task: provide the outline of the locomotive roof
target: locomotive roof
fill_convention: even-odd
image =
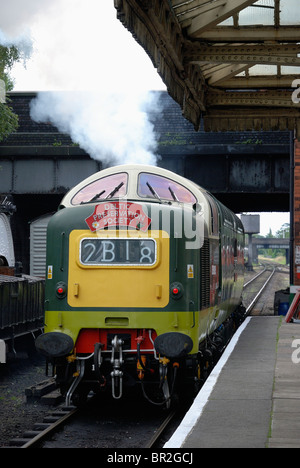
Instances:
[[[178,184],[172,194],[172,200],[180,202],[175,194],[180,184],[191,196],[189,201],[181,200],[184,203],[192,204],[197,203],[202,206],[202,211],[208,226],[211,224],[210,219],[212,215],[209,205],[213,204],[218,207],[223,224],[234,229],[243,229],[242,223],[238,217],[216,199],[207,191],[193,182],[177,174],[166,169],[154,166],[139,164],[127,164],[112,167],[102,170],[85,179],[69,191],[65,196],[61,203],[60,208],[69,207],[83,203],[97,203],[105,201],[110,196],[106,197],[107,192],[113,199],[113,193],[119,198],[125,198],[129,200],[142,200],[149,201],[149,196],[138,194],[139,174],[145,174],[156,175],[167,179],[176,184]],[[112,186],[101,185],[106,188],[97,194],[90,191],[87,200],[81,201],[84,189],[94,182],[117,174],[128,174],[128,183],[127,190],[122,193],[118,190],[125,184],[123,182],[119,184],[120,180]],[[153,194],[152,202],[160,198],[154,189]],[[164,195],[160,201],[165,201]],[[169,187],[170,193],[173,190]],[[99,198],[103,194],[103,198]],[[110,189],[113,192],[109,193]]]
[[[202,203],[204,198],[203,195],[206,191],[195,183],[177,174],[166,169],[154,166],[139,164],[127,164],[110,167],[95,173],[78,184],[74,187],[66,194],[61,203],[61,207],[73,207],[72,200],[76,194],[86,186],[99,179],[118,173],[127,173],[129,176],[129,183],[126,198],[131,199],[137,199],[137,181],[139,173],[148,173],[161,176],[169,179],[180,184],[185,187],[194,195],[198,202]],[[100,203],[98,199],[96,203]],[[141,199],[140,195],[138,198]]]

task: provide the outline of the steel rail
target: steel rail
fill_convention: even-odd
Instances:
[[[15,448],[31,448],[39,442],[46,438],[46,436],[53,432],[62,425],[75,414],[79,409],[75,407],[69,407],[63,406],[54,411],[44,418],[43,422],[35,424],[36,429],[24,433],[23,437],[17,438],[12,440],[11,443]],[[40,430],[38,429],[40,426]],[[53,419],[53,421],[50,420]]]
[[[157,441],[168,426],[170,423],[178,413],[178,411],[174,410],[172,410],[164,420],[150,440],[145,446],[144,448],[152,448]]]
[[[274,274],[276,270],[276,267],[274,267],[272,272],[257,294],[246,309],[246,315],[250,315],[249,314],[253,308],[259,298],[262,294],[264,290],[270,281]],[[264,271],[266,271],[265,269]]]
[[[254,281],[260,276],[267,270],[266,266],[264,269],[251,279],[246,283],[244,284],[243,289],[244,289],[250,284]]]

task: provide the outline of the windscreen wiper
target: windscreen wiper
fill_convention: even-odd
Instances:
[[[124,184],[124,182],[122,182],[117,186],[107,195],[106,199],[111,198],[117,193]]]
[[[172,188],[169,186],[168,188],[172,196],[173,200],[179,202],[179,200]]]
[[[101,197],[101,194],[102,196],[104,192],[105,194],[105,190],[104,190],[99,193],[95,195],[89,200],[87,202],[83,202],[83,201],[79,204],[83,204],[90,203],[97,200],[97,199]]]
[[[161,203],[162,201],[158,194],[155,190],[150,184],[149,182],[146,182],[146,184],[148,187],[153,196],[159,200]]]

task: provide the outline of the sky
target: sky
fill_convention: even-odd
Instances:
[[[259,214],[260,216],[260,235],[267,236],[269,233],[270,229],[272,230],[272,234],[275,235],[285,223],[290,223],[290,214],[288,213],[272,212],[274,213],[262,213],[254,212],[252,213],[243,213],[246,214],[252,214],[250,215]]]
[[[116,11],[113,0],[44,0],[0,0],[0,28],[9,40],[16,40],[21,43],[23,38],[27,49],[29,37],[32,41],[32,53],[25,70],[22,63],[15,67],[15,90],[25,91],[56,90],[99,90],[100,87],[109,91],[118,89],[125,92],[131,90],[166,89],[164,85],[144,50],[137,43],[116,17]]]
[[[23,52],[26,59],[26,68],[22,62],[14,68],[11,74],[15,80],[14,91],[43,91],[32,104],[31,117],[38,122],[51,122],[62,132],[66,133],[95,159],[101,160],[105,165],[140,162],[147,164],[157,164],[157,144],[152,124],[149,120],[147,111],[157,107],[154,94],[148,90],[162,90],[166,88],[145,52],[137,43],[116,17],[117,13],[113,0],[15,0],[0,0],[0,43],[16,43]]]
[[[7,45],[16,44],[22,52],[25,60],[15,66],[11,73],[15,81],[14,91],[44,91],[43,96],[39,95],[32,108],[32,118],[38,121],[50,121],[58,127],[60,131],[69,133],[74,141],[89,152],[93,158],[104,160],[108,164],[140,161],[149,164],[156,164],[156,144],[153,129],[147,118],[147,110],[157,105],[149,91],[167,89],[146,53],[137,43],[117,18],[113,0],[8,0],[0,0],[0,44]],[[289,214],[265,214],[261,215],[261,234],[266,235],[271,227],[273,234],[289,219]]]

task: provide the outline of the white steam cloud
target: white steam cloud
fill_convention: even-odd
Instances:
[[[1,3],[5,0],[0,0],[0,42],[14,41],[15,45],[22,45],[21,37],[32,38],[33,53],[26,65],[26,72],[22,74],[21,65],[15,67],[17,91],[41,91],[32,104],[31,117],[38,122],[50,122],[62,132],[69,134],[74,142],[79,144],[91,157],[102,161],[107,165],[118,163],[139,163],[156,164],[155,152],[156,148],[155,135],[147,112],[155,110],[157,103],[146,84],[150,76],[158,75],[143,49],[137,44],[130,34],[117,19],[113,0],[25,0],[10,0],[1,10]],[[30,52],[30,40],[28,39],[22,50]],[[23,89],[18,79],[20,75],[27,88]],[[165,89],[163,85],[153,89]],[[29,29],[31,36],[26,35]]]
[[[130,163],[141,163],[155,165],[158,159],[155,155],[156,145],[154,130],[148,116],[148,111],[157,107],[157,93],[137,94],[105,94],[98,92],[80,92],[47,92],[39,93],[37,98],[31,102],[31,118],[38,122],[51,122],[62,132],[70,135],[74,143],[78,143],[93,159],[101,160],[105,165]]]

